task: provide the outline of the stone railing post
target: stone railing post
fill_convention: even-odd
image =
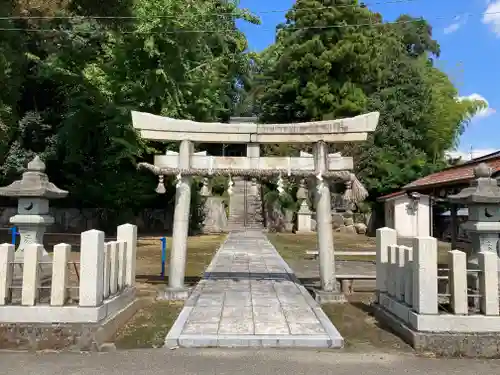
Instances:
[[[437,239],[432,237],[418,237],[413,239],[413,305],[413,310],[419,314],[438,314],[438,274]]]
[[[0,246],[0,306],[4,305],[10,302],[10,289],[12,285],[13,277],[13,271],[12,273],[13,266],[12,262],[14,262],[15,255],[15,249],[14,245],[5,243]]]
[[[393,229],[385,227],[377,229],[376,234],[376,284],[377,298],[380,293],[387,293],[388,289],[388,281],[387,279],[388,275],[389,253],[389,246],[397,243],[397,232]]]
[[[117,240],[110,243],[109,255],[110,263],[110,294],[115,295],[119,290],[118,284],[119,278],[119,249]]]
[[[119,246],[118,253],[119,262],[118,281],[118,286],[120,290],[124,289],[127,285],[127,266],[128,262],[127,251],[128,243],[122,240],[118,240],[118,248]],[[135,271],[134,274],[135,276]]]
[[[71,245],[62,243],[54,246],[52,268],[51,294],[50,305],[55,306],[63,306],[66,302],[68,282],[68,263],[71,251]]]
[[[23,274],[21,303],[25,306],[34,306],[38,301],[40,281],[39,263],[43,255],[43,245],[37,244],[29,244],[24,251]]]
[[[104,264],[105,260],[104,247],[104,232],[96,230],[89,230],[81,234],[80,265],[79,305],[83,307],[94,307],[102,304],[104,296]]]
[[[479,289],[481,296],[481,302],[480,306],[481,312],[486,315],[497,316],[499,315],[499,307],[498,284],[499,277],[498,276],[498,257],[496,252],[486,251],[482,251],[478,253],[479,279]]]
[[[111,246],[111,242],[107,242],[104,246],[104,264],[103,285],[103,295],[104,299],[107,299],[110,295],[110,277],[111,267],[110,258]]]
[[[448,252],[449,280],[450,300],[454,314],[460,315],[468,315],[467,283],[467,260],[466,253],[458,250],[453,250]]]
[[[122,280],[125,279],[125,285],[130,286],[135,286],[136,266],[137,238],[137,226],[132,224],[123,224],[117,227],[117,240],[120,244],[120,252],[126,253],[120,257],[125,265],[121,267],[124,269],[125,275],[122,275]]]
[[[412,294],[413,290],[413,248],[409,247],[406,247],[404,256],[405,258],[405,268],[404,291],[404,301],[408,306],[412,306],[413,300]]]
[[[396,295],[396,287],[397,259],[396,257],[399,250],[399,246],[395,244],[389,246],[388,266],[387,291],[388,295],[394,298]]]
[[[406,246],[398,246],[396,257],[396,265],[397,269],[396,270],[395,297],[400,301],[404,301],[405,285],[404,286],[405,278],[405,265],[406,267],[405,260],[406,260],[405,253],[407,250]]]

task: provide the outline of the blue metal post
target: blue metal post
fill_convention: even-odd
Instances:
[[[160,239],[162,248],[161,259],[161,277],[164,277],[165,275],[166,254],[167,242],[167,238],[165,237],[163,237]]]
[[[18,234],[19,236],[19,232],[17,231],[17,227],[13,227],[8,230],[11,232],[11,244],[16,245],[16,239]]]

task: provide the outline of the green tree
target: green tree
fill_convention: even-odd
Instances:
[[[395,23],[381,24],[381,16],[354,1],[298,0],[287,15],[287,21],[278,31],[276,46],[272,50],[278,53],[272,64],[265,69],[259,101],[262,122],[293,122],[348,117],[371,111],[379,111],[382,115],[377,129],[364,144],[339,146],[337,150],[354,157],[356,170],[373,197],[393,190],[444,165],[444,151],[453,146],[469,120],[484,103],[457,100],[457,91],[446,75],[433,66],[433,60],[439,57],[440,46],[432,37],[432,28],[425,20],[403,15]],[[277,150],[283,154],[295,151],[290,148]],[[365,26],[374,22],[378,26]],[[313,11],[320,8],[321,12]]]
[[[20,19],[4,27],[26,29],[26,32],[3,33],[0,37],[0,74],[9,89],[0,93],[2,142],[0,146],[3,170],[17,172],[33,153],[42,153],[47,162],[49,175],[56,184],[70,191],[70,196],[64,201],[74,206],[102,208],[102,224],[111,227],[149,205],[165,206],[173,196],[172,188],[164,198],[158,198],[153,191],[156,182],[153,175],[136,171],[136,159],[152,160],[152,154],[171,146],[145,142],[137,136],[131,125],[130,111],[135,110],[175,117],[205,121],[225,119],[233,112],[238,85],[249,70],[246,38],[235,26],[236,19],[241,18],[253,22],[259,21],[247,11],[238,8],[236,2],[219,0],[197,1],[166,0],[162,1],[145,0],[101,3],[91,0],[76,0],[71,2],[57,1],[48,2],[38,10],[45,17],[35,19]],[[36,14],[29,2],[18,1],[2,14]],[[35,133],[36,139],[28,139]]]
[[[357,6],[333,7],[337,4],[346,5],[352,1],[308,0],[298,0],[286,16],[286,23],[279,28],[277,37],[278,53],[276,61],[266,74],[268,81],[260,99],[262,121],[290,122],[322,119],[324,115],[331,114],[336,117],[348,116],[365,111],[367,100],[362,85],[363,78],[370,69],[374,51],[371,45],[374,34],[373,29],[364,27],[346,26],[366,23],[378,17],[367,9]],[[330,25],[344,25],[335,29]],[[323,8],[319,13],[316,9]]]

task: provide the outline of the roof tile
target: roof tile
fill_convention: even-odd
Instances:
[[[406,190],[417,188],[428,187],[438,185],[454,183],[455,182],[471,180],[473,177],[473,169],[482,161],[478,161],[474,163],[468,163],[461,166],[454,167],[443,170],[443,171],[434,173],[416,180],[402,188]],[[496,159],[484,161],[487,165],[493,169],[493,173],[500,172],[500,156]]]
[[[382,196],[378,198],[377,199],[377,200],[382,201],[392,198],[402,195],[407,194],[405,193],[407,192],[399,190],[401,191],[398,191]]]

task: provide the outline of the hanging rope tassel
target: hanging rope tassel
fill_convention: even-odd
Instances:
[[[285,191],[284,181],[280,173],[279,176],[277,184],[277,189],[279,193],[279,195],[283,195]]]
[[[176,177],[176,188],[180,188],[180,187],[182,183],[182,174],[179,172]]]
[[[232,180],[231,175],[229,175],[228,184],[228,190],[227,188],[228,195],[232,195],[233,190],[232,188],[234,184]]]
[[[324,181],[323,177],[321,173],[318,173],[316,176],[316,189],[319,194],[321,194],[324,187]]]

